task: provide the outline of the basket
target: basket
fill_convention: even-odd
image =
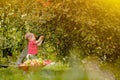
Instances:
[[[44,67],[45,66],[51,63],[51,61],[49,60],[42,60],[42,62],[40,61],[39,63],[39,59],[36,59],[32,60],[28,60],[23,63],[17,66],[19,67],[19,68],[25,71],[37,71]]]
[[[18,68],[24,71],[38,71],[45,66],[41,65],[43,66],[39,66],[35,65],[36,66],[30,66],[21,65],[17,66],[20,67]]]

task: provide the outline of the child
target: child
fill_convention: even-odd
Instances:
[[[40,36],[38,40],[37,41],[33,33],[28,32],[27,34],[26,32],[25,39],[29,40],[28,41],[28,53],[26,57],[28,61],[30,57],[31,58],[33,58],[31,59],[35,58],[35,57],[38,53],[38,46],[40,46],[44,38],[44,36]]]

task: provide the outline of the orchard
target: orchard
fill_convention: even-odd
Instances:
[[[70,59],[77,58],[78,63],[79,62],[83,59],[90,56],[94,56],[98,58],[102,63],[107,63],[113,65],[115,65],[116,69],[118,68],[120,64],[119,59],[120,61],[120,6],[120,1],[118,0],[0,0],[0,33],[1,31],[0,38],[0,64],[11,64],[14,62],[16,62],[19,56],[23,50],[27,45],[27,40],[26,42],[24,35],[25,37],[26,32],[31,32],[35,34],[36,38],[37,38],[42,35],[44,36],[44,40],[42,44],[39,48],[39,52],[37,56],[38,58],[49,59],[58,62],[60,61],[71,65],[76,64]],[[116,74],[118,79],[120,77]]]

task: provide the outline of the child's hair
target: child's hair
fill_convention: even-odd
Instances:
[[[27,39],[32,36],[34,36],[32,35],[34,34],[29,32],[25,34],[25,39]]]

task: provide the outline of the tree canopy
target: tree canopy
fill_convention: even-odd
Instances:
[[[47,56],[51,56],[57,55],[58,57],[62,57],[62,58],[70,55],[69,49],[70,50],[74,48],[77,48],[82,51],[85,55],[94,55],[98,56],[103,60],[113,61],[119,57],[120,55],[119,51],[120,49],[120,18],[120,7],[119,5],[120,1],[118,0],[0,0],[0,33],[1,31],[0,38],[0,53],[1,57],[6,54],[7,57],[10,52],[15,58],[16,58],[27,44],[26,40],[24,38],[25,33],[29,31],[35,33],[36,37],[37,37],[44,34],[45,38],[43,45],[45,49],[45,53],[48,53]],[[82,53],[78,53],[77,55],[81,54]]]

